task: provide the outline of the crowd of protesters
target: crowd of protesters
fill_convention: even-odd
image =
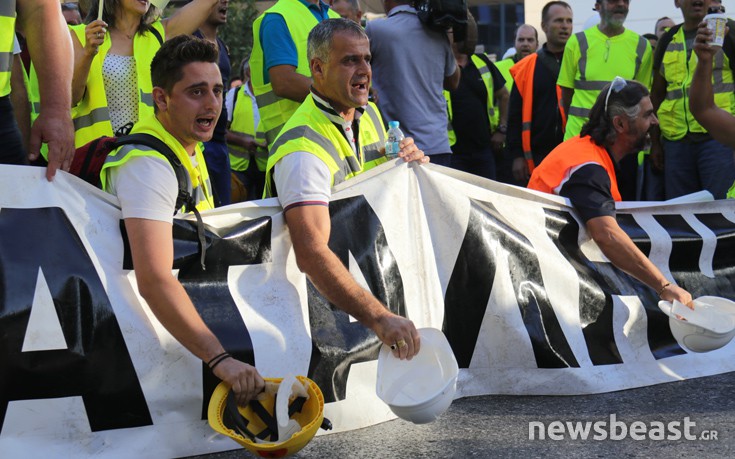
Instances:
[[[477,26],[470,14],[465,30],[427,28],[410,0],[382,0],[387,17],[362,25],[358,0],[336,0],[333,8],[319,0],[279,0],[253,22],[253,52],[235,71],[239,83],[225,95],[232,71],[227,45],[217,34],[227,19],[228,0],[193,0],[166,18],[145,0],[103,0],[80,12],[79,5],[48,0],[0,0],[0,131],[4,139],[0,164],[48,163],[46,178],[52,180],[57,169],[68,169],[76,149],[102,136],[147,135],[163,142],[165,147],[136,144],[121,146],[109,154],[102,169],[102,188],[119,197],[140,290],[161,322],[182,343],[235,388],[241,403],[258,392],[264,383],[254,367],[231,356],[204,325],[180,283],[170,273],[173,254],[171,219],[182,193],[175,166],[160,155],[170,149],[186,172],[190,193],[186,207],[203,210],[241,200],[275,196],[280,201],[298,265],[325,299],[369,328],[402,359],[414,357],[421,347],[414,322],[393,312],[356,281],[329,247],[331,188],[385,162],[386,121],[397,121],[408,136],[399,143],[397,157],[417,165],[432,163],[568,198],[586,225],[587,232],[611,262],[653,289],[663,300],[691,303],[690,293],[669,281],[616,224],[615,201],[670,199],[705,189],[717,199],[735,198],[735,134],[735,43],[729,34],[721,47],[709,46],[711,34],[702,22],[713,0],[677,0],[685,22],[661,18],[652,37],[639,36],[624,26],[632,0],[596,0],[599,23],[573,35],[573,9],[564,1],[549,1],[542,10],[541,27],[548,40],[540,49],[538,31],[527,23],[517,28],[514,51],[496,65],[486,54],[476,52]],[[202,269],[206,259],[203,241],[200,248]]]
[[[624,27],[632,0],[591,0],[600,22],[576,34],[572,32],[573,10],[565,1],[551,1],[542,9],[541,26],[547,41],[539,46],[539,31],[527,23],[517,27],[514,46],[498,63],[477,50],[477,26],[470,14],[466,32],[459,37],[423,26],[411,0],[383,0],[386,17],[366,23],[372,60],[371,96],[385,121],[395,120],[432,162],[514,185],[526,186],[533,171],[559,143],[578,136],[601,89],[617,76],[642,83],[649,91],[660,124],[651,128],[651,144],[616,164],[618,186],[623,200],[666,200],[706,189],[717,199],[726,198],[735,180],[733,150],[709,134],[689,109],[689,89],[697,61],[693,49],[697,28],[709,10],[725,12],[719,0],[677,1],[685,22],[676,25],[669,17],[659,18],[652,33],[641,36]],[[340,16],[365,26],[359,0],[280,0],[255,20],[252,55],[233,69],[226,44],[216,32],[227,20],[228,0],[193,0],[165,19],[150,3],[127,0],[59,4],[54,0],[17,0],[16,11],[4,12],[3,41],[12,40],[7,30],[17,31],[6,69],[2,69],[0,113],[5,142],[0,164],[49,164],[48,178],[59,168],[67,169],[75,149],[100,136],[125,135],[140,118],[153,112],[149,63],[162,43],[180,34],[194,34],[215,44],[219,52],[219,67],[225,87],[229,87],[213,139],[203,144],[215,205],[263,197],[269,150],[286,122],[308,95],[313,81],[307,58],[306,37],[317,23]],[[715,106],[735,114],[735,43],[730,35],[712,61]],[[42,36],[30,23],[41,20],[47,25]],[[646,8],[644,1],[631,7]]]

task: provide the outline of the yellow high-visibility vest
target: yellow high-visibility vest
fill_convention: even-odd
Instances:
[[[139,120],[132,129],[131,134],[138,133],[144,133],[152,135],[164,142],[175,154],[187,171],[189,176],[189,192],[193,199],[196,209],[200,211],[214,208],[214,204],[211,183],[200,143],[195,148],[195,154],[196,166],[193,165],[191,158],[180,142],[176,139],[165,129],[154,115]],[[167,158],[150,147],[139,145],[124,145],[109,154],[101,170],[100,177],[103,190],[107,190],[109,172],[116,167],[120,167],[132,158],[149,156],[161,158],[169,165]]]
[[[16,15],[16,0],[0,0],[0,98],[9,95],[11,90],[10,83],[13,58],[13,53]]]
[[[110,118],[102,70],[103,63],[111,45],[108,31],[104,40],[91,64],[86,84],[86,90],[83,97],[72,110],[72,118],[75,129],[75,147],[78,148],[93,140],[102,136],[110,136],[114,135]],[[154,113],[153,107],[152,86],[150,66],[154,56],[165,38],[163,25],[159,20],[150,25],[156,32],[136,33],[133,39],[133,54],[135,58],[139,100],[138,107],[140,120]],[[83,47],[86,42],[85,31],[86,23],[69,27],[76,35]]]
[[[684,137],[688,132],[699,133],[707,132],[694,118],[689,109],[689,92],[694,73],[698,60],[696,53],[692,52],[688,61],[683,27],[679,27],[667,47],[663,56],[660,71],[666,82],[666,95],[659,108],[657,114],[662,135],[669,140],[678,140]],[[715,104],[720,108],[730,113],[735,113],[735,101],[733,77],[728,58],[720,47],[713,61],[713,75],[712,79]]]
[[[266,72],[262,45],[260,41],[260,28],[264,17],[268,14],[280,14],[284,19],[296,48],[298,59],[296,73],[311,78],[311,74],[307,57],[307,47],[308,35],[312,28],[318,24],[318,20],[307,7],[297,0],[279,0],[276,4],[267,10],[253,22],[253,37],[254,41],[250,61],[253,88],[259,110],[262,125],[268,145],[272,144],[282,127],[301,103],[277,96],[274,91],[270,82],[265,83],[264,72]],[[340,18],[331,8],[328,12],[329,18]]]
[[[387,161],[383,150],[386,139],[382,119],[375,105],[369,102],[365,111],[361,116],[359,124],[359,133],[356,137],[360,141],[358,156],[354,153],[352,147],[343,134],[324,114],[315,104],[311,93],[299,108],[284,126],[282,131],[271,146],[266,171],[265,197],[276,196],[272,173],[274,165],[286,155],[299,151],[304,151],[315,155],[327,165],[331,174],[331,186],[333,187],[367,170]]]

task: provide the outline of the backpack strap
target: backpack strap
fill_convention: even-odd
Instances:
[[[481,59],[488,67],[488,69],[491,69],[494,65],[486,54],[481,52],[482,53],[477,53],[473,54],[475,55]]]
[[[164,42],[163,38],[158,30],[154,27],[150,27],[149,31],[153,34],[158,41],[159,43],[159,45],[163,45]]]
[[[180,209],[184,208],[186,212],[193,212],[196,219],[197,232],[200,255],[200,262],[203,270],[206,270],[205,262],[206,242],[204,225],[200,214],[196,207],[193,199],[188,190],[189,186],[189,174],[179,159],[170,147],[161,140],[153,135],[142,133],[137,133],[116,138],[116,146],[129,145],[142,145],[154,149],[166,158],[171,165],[175,173],[178,184],[178,192],[175,207],[174,214]]]

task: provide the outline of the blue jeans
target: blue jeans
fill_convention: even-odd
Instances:
[[[0,164],[6,164],[23,165],[28,164],[27,158],[20,131],[17,125],[10,100],[10,96],[0,97],[0,138],[3,142],[0,146]]]
[[[204,155],[214,194],[215,206],[220,207],[231,203],[231,173],[229,155],[226,144],[217,142],[204,142]]]
[[[697,143],[685,141],[671,141],[663,139],[665,166],[665,190],[666,200],[703,190],[707,190],[717,199],[725,199],[728,190],[735,181],[735,163],[732,149],[714,140],[709,140]]]

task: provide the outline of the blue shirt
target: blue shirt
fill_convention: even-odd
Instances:
[[[278,65],[290,65],[298,68],[298,55],[295,44],[292,38],[284,18],[279,14],[266,14],[262,21],[260,31],[260,41],[263,51],[264,60],[263,75],[263,80],[265,84],[270,83],[268,71],[270,68]],[[319,22],[328,19],[328,14],[329,6],[321,0],[317,4],[313,4],[305,0],[298,1],[307,7],[312,14]]]
[[[366,30],[370,43],[373,84],[379,96],[379,107],[385,120],[399,120],[401,129],[407,137],[412,137],[419,148],[429,155],[451,153],[447,132],[447,108],[443,93],[444,79],[454,74],[457,69],[456,61],[446,34],[431,30],[421,23],[414,8],[404,4],[392,8],[387,18],[368,22]]]

